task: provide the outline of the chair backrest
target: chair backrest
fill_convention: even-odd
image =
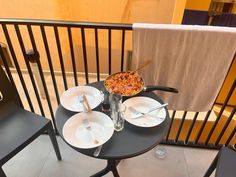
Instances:
[[[17,95],[17,91],[13,86],[7,76],[5,72],[1,66],[0,67],[0,108],[4,107],[4,105],[8,103],[13,102],[17,104],[19,104],[19,101]]]

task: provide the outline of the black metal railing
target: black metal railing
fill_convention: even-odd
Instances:
[[[71,86],[75,86],[101,80],[106,76],[116,71],[122,71],[126,69],[129,62],[128,54],[131,49],[132,37],[132,24],[126,24],[98,23],[32,20],[0,19],[0,42],[5,43],[8,48],[6,49],[0,45],[0,58],[10,79],[17,89],[21,103],[24,108],[42,115],[51,118],[55,126],[54,114],[56,107],[60,102],[60,94]],[[180,111],[176,110],[170,111],[171,119],[171,125],[167,134],[162,143],[166,144],[191,146],[213,148],[218,148],[224,145],[229,146],[235,146],[236,127],[235,116],[236,105],[229,106],[229,101],[235,93],[236,79],[234,78],[223,104],[214,106],[210,111],[204,113],[200,112],[196,112]],[[14,68],[9,66],[9,60],[13,60]],[[8,54],[3,50],[9,50]]]

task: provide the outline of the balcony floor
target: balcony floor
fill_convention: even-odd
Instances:
[[[57,161],[56,157],[49,138],[46,134],[41,136],[5,164],[3,168],[8,177],[50,177],[54,176],[61,177],[86,177],[91,175],[103,168],[106,163],[106,161],[88,157],[77,152],[64,143],[62,139],[58,137],[58,141],[63,161]],[[124,160],[119,163],[118,168],[121,177],[202,177],[205,172],[211,163],[217,152],[216,150],[201,149],[172,146],[164,146],[168,152],[164,159],[157,159],[154,155],[154,149],[140,156]],[[112,177],[111,172],[105,176],[108,177]]]

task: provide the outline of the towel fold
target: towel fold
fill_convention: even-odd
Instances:
[[[132,69],[136,68],[146,61],[151,60],[151,64],[140,72],[145,81],[145,85],[157,85],[168,86],[176,88],[180,91],[177,94],[159,91],[156,92],[164,101],[169,103],[168,109],[194,111],[207,111],[211,109],[223,82],[234,56],[236,49],[236,28],[221,27],[182,25],[174,25],[144,24],[138,23],[133,25],[133,50]]]

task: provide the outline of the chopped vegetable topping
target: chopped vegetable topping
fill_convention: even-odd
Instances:
[[[114,94],[119,94],[125,96],[131,96],[136,94],[140,92],[142,89],[144,85],[143,81],[139,74],[134,72],[122,72],[115,74],[108,77],[105,81],[105,86],[109,92],[116,93]]]

